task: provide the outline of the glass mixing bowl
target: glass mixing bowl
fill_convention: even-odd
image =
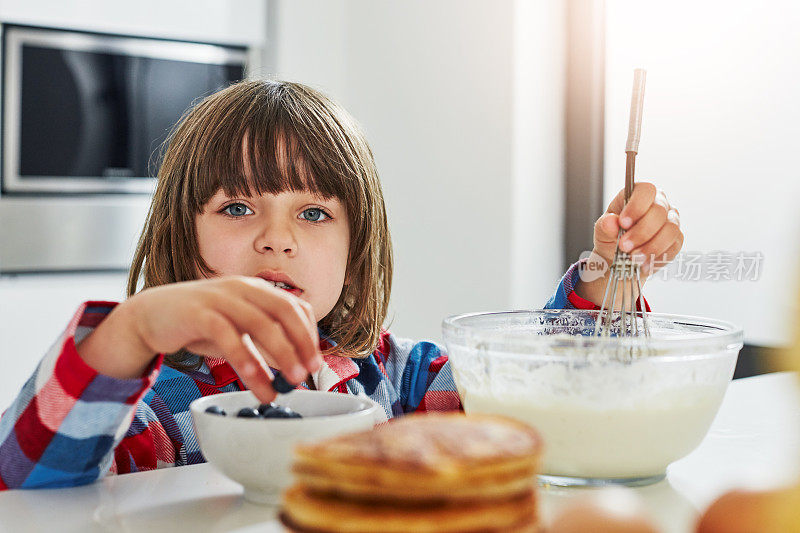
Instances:
[[[693,451],[704,438],[718,410],[734,369],[743,338],[742,329],[725,322],[695,317],[649,313],[647,317],[651,333],[650,338],[592,337],[598,312],[581,310],[538,310],[463,314],[444,319],[442,326],[456,384],[467,413],[493,413],[515,417],[537,428],[545,443],[540,481],[562,486],[615,484],[644,485],[664,478],[667,465]]]

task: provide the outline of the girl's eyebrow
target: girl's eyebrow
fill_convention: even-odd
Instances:
[[[333,196],[326,198],[320,195],[311,195],[315,202],[327,205],[334,206],[344,206],[343,202],[335,196]]]
[[[230,196],[223,191],[219,191],[213,195],[209,200],[209,202],[223,202],[231,199],[236,197],[238,196]]]
[[[304,190],[300,191],[285,191],[277,194],[292,193],[304,200],[322,204],[334,206],[343,204],[341,200],[335,196],[325,198],[323,195],[315,194],[309,190]],[[218,190],[208,201],[208,203],[217,202],[223,202],[235,199],[257,200],[264,196],[270,196],[272,193],[264,193],[263,195],[255,194],[248,195],[246,194],[238,194],[230,195],[226,194],[224,190]]]

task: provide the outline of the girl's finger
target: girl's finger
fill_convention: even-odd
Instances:
[[[291,344],[295,347],[297,353],[307,370],[311,372],[320,359],[316,327],[311,325],[307,314],[299,303],[299,299],[281,289],[276,288],[260,278],[237,278],[232,287],[240,296],[258,307],[282,327]]]
[[[595,224],[594,233],[595,244],[607,244],[616,245],[616,242],[619,231],[619,226],[618,215],[611,213],[607,213],[598,218]]]
[[[305,369],[304,378],[305,380],[305,374],[318,370],[321,360],[321,356],[319,352],[319,341],[316,322],[314,322],[313,313],[310,313],[301,305],[302,301],[298,298],[288,293],[281,294],[294,316],[302,317],[299,326],[305,328],[305,332],[296,329],[294,330],[287,329],[287,323],[284,321],[285,315],[281,315],[278,320],[275,320],[276,324],[281,327],[287,335],[287,339],[294,345],[298,359]],[[302,338],[303,344],[301,346],[297,344],[297,337]],[[293,320],[295,329],[299,325]],[[288,334],[294,334],[294,339]]]
[[[266,372],[269,377],[271,385],[274,379],[274,376],[270,367],[277,369],[277,364],[274,363],[266,352],[266,350],[261,349],[251,337],[250,335],[245,333],[241,335],[242,341],[250,353],[257,355],[266,365]]]
[[[607,213],[598,218],[595,224],[593,240],[594,250],[606,263],[610,263],[613,259],[615,253],[619,231],[618,220],[618,215],[611,213]]]
[[[266,348],[258,342],[252,341],[255,348],[265,361],[269,367],[280,370],[280,366],[276,360],[272,356]]]
[[[626,252],[630,252],[635,249],[640,247],[652,239],[657,233],[667,222],[667,210],[662,206],[658,204],[652,204],[648,211],[629,229],[625,232],[620,241],[620,249]]]
[[[607,212],[612,212],[623,216],[623,211],[634,202],[639,203],[644,203],[645,205],[641,206],[641,210],[640,217],[643,214],[655,198],[657,189],[652,183],[644,182],[634,183],[633,195],[626,206],[624,196],[624,189],[619,192],[609,205]],[[627,218],[631,214],[626,211],[624,214]]]
[[[281,369],[289,380],[296,385],[305,379],[308,372],[299,357],[296,348],[286,336],[285,330],[269,315],[265,313],[259,308],[246,300],[232,298],[225,296],[212,301],[217,312],[225,316],[237,329],[240,333],[248,334],[254,343],[261,347],[270,355],[277,367]]]
[[[319,341],[318,326],[316,317],[315,317],[313,308],[310,303],[297,297],[294,297],[295,301],[302,311],[306,314],[310,328],[310,332],[312,336],[318,344]]]
[[[214,311],[210,311],[198,317],[199,325],[220,349],[245,385],[263,403],[268,403],[276,398],[276,392],[271,384],[271,373],[262,359],[248,348],[243,340],[242,335],[226,317]]]
[[[675,224],[667,223],[657,232],[655,236],[644,244],[634,249],[631,253],[635,260],[641,261],[642,258],[649,260],[653,258],[659,261],[663,261],[665,252],[677,241],[680,230]]]
[[[645,264],[642,268],[642,275],[645,277],[649,276],[673,260],[681,250],[683,242],[683,236],[681,233],[679,239],[667,250],[661,255],[662,259],[655,265]]]
[[[316,349],[315,353],[318,355],[319,342],[317,322],[315,318],[312,306],[307,302],[303,300],[299,297],[277,289],[276,290],[281,291],[281,295],[289,300],[299,311],[305,315],[306,320],[304,322],[313,341],[313,343]]]
[[[307,302],[300,300],[301,307],[306,313],[310,322],[313,326],[314,338],[319,351],[319,333],[316,318],[314,314],[313,307]],[[318,371],[322,362],[321,356],[314,358],[311,362],[311,367],[308,368],[311,373]]]
[[[260,348],[264,350],[269,358],[273,360],[276,366],[292,384],[296,385],[305,380],[308,374],[308,370],[302,364],[294,348],[290,342],[285,336],[284,331],[280,325],[268,318],[259,334],[257,338],[254,337]]]
[[[643,216],[649,211],[656,198],[656,189],[654,185],[650,183],[642,183],[635,185],[630,199],[620,213],[620,224],[623,228],[628,229],[632,227]]]

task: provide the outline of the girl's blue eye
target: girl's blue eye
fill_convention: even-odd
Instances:
[[[330,217],[322,210],[318,208],[310,208],[303,211],[302,215],[305,220],[313,222],[319,222]]]
[[[223,209],[223,212],[233,217],[241,217],[245,215],[254,213],[247,206],[241,203],[234,203],[227,206]]]

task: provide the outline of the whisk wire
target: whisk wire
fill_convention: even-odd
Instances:
[[[615,254],[610,269],[601,307],[595,325],[594,334],[605,337],[616,336],[624,337],[633,336],[650,336],[645,310],[640,305],[642,294],[641,286],[640,265],[632,259],[629,253],[621,251],[618,244],[626,230],[620,229],[617,238]],[[634,79],[628,141],[626,145],[626,175],[624,195],[625,205],[630,199],[634,189],[635,159],[638,151],[641,123],[645,77],[645,72],[637,68],[634,72]],[[632,357],[642,353],[631,346],[629,350],[622,351]],[[641,329],[638,323],[641,315]],[[620,301],[617,309],[618,295]],[[615,321],[615,314],[619,317]]]
[[[640,304],[642,323],[642,329],[644,336],[649,337],[650,333],[648,323],[646,310],[645,310],[643,305]],[[639,297],[637,301],[641,302],[642,294],[641,284],[640,279],[639,272],[637,271],[636,281]]]

